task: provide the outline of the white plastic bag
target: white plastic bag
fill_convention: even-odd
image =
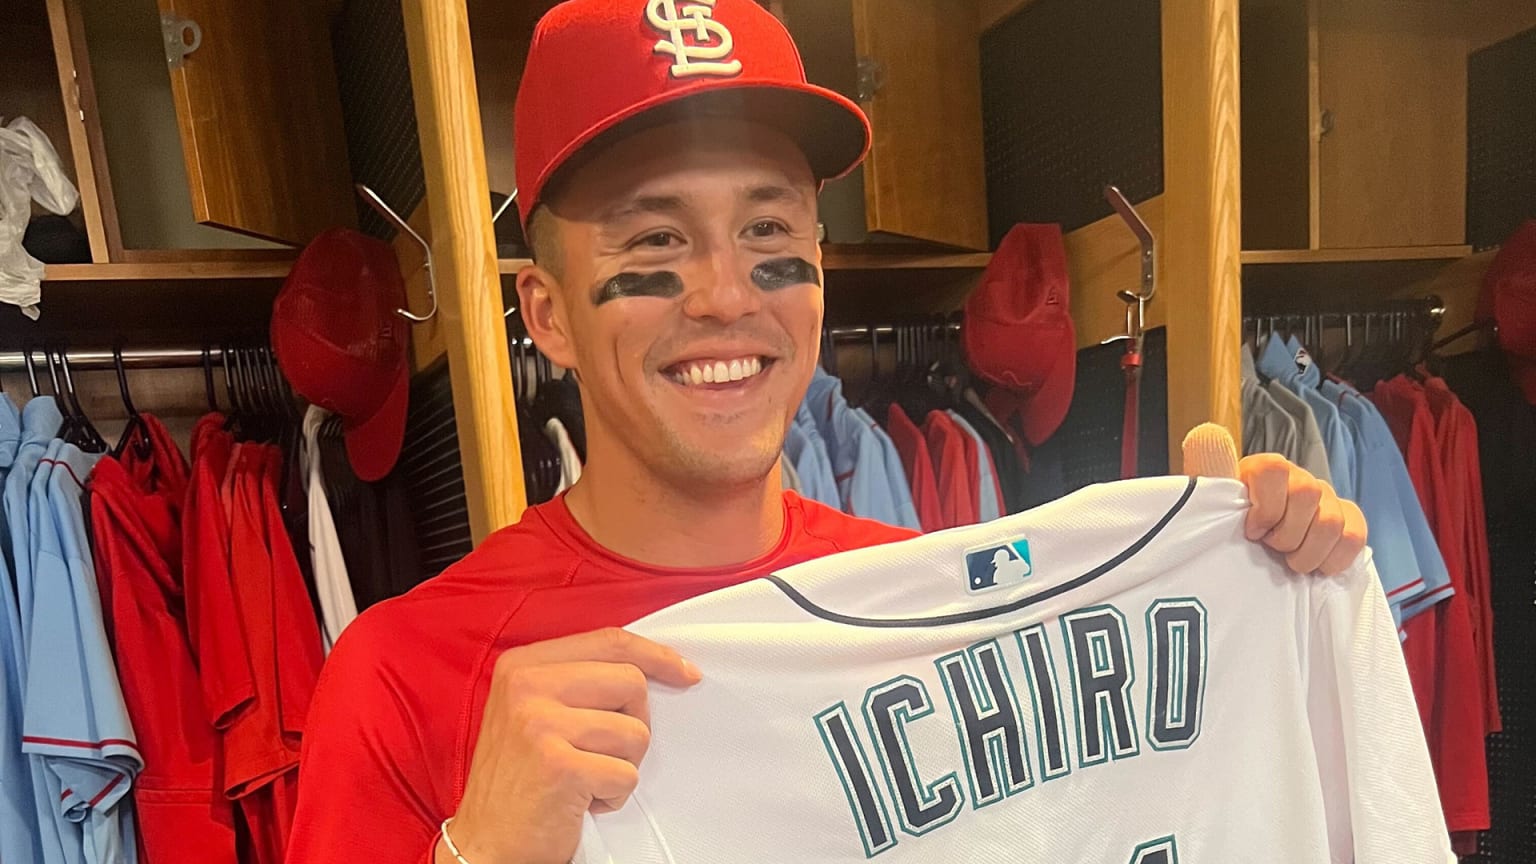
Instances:
[[[58,215],[66,215],[74,210],[79,200],[78,192],[66,175],[57,153],[46,135],[29,118],[17,117],[0,128],[0,302],[18,305],[29,318],[37,319],[44,265],[26,252],[21,243],[31,215],[31,201],[36,200],[41,206]]]

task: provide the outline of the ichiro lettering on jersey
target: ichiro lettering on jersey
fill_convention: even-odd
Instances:
[[[652,688],[652,743],[635,796],[619,811],[588,818],[576,862],[712,862],[1081,862],[1158,864],[1454,862],[1391,615],[1368,557],[1338,578],[1295,575],[1241,532],[1247,500],[1236,481],[1158,478],[1097,486],[1017,517],[822,559],[662,610],[628,629],[676,648],[700,667],[705,680],[691,691]]]

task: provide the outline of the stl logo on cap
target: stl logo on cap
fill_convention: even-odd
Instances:
[[[731,31],[713,16],[716,0],[648,0],[647,19],[650,26],[668,37],[658,41],[654,47],[655,53],[670,54],[676,59],[670,70],[674,79],[701,76],[732,77],[741,74],[742,66],[740,60],[730,59],[735,47]]]

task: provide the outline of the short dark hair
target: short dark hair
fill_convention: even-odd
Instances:
[[[561,278],[563,269],[561,258],[562,252],[557,229],[552,213],[546,205],[538,204],[530,215],[525,231],[525,237],[535,263],[552,273],[557,278]]]

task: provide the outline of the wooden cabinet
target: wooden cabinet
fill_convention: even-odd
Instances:
[[[12,5],[24,26],[22,74],[0,83],[0,114],[35,116],[52,139],[83,195],[77,219],[89,237],[93,263],[134,263],[286,257],[325,227],[356,222],[324,5],[288,0],[248,3],[206,0],[20,0]],[[176,33],[189,52],[173,62],[166,32]]]
[[[226,0],[158,0],[160,17],[178,37],[184,32],[201,33],[199,48],[172,66],[169,77],[194,218],[199,223],[300,246],[328,227],[352,224],[356,218],[327,22],[318,4],[296,0],[264,0],[255,3]]]
[[[1368,258],[1453,257],[1466,252],[1467,81],[1467,55],[1490,42],[1532,26],[1536,3],[1486,0],[1243,0],[1241,7],[1241,53],[1243,249],[1264,251],[1249,263],[1282,258],[1275,250],[1307,250],[1320,260],[1338,256]]]
[[[829,241],[844,242],[899,238],[967,249],[987,249],[988,233],[982,127],[977,9],[974,4],[940,0],[786,0],[775,4],[801,49],[810,80],[854,98],[869,115],[873,130],[872,147],[860,174],[828,186],[822,198]]]
[[[1317,148],[1318,195],[1317,246],[1335,248],[1459,245],[1465,242],[1467,43],[1458,21],[1462,14],[1447,5],[1399,0],[1353,0],[1343,3],[1314,0],[1317,34],[1318,97]]]

